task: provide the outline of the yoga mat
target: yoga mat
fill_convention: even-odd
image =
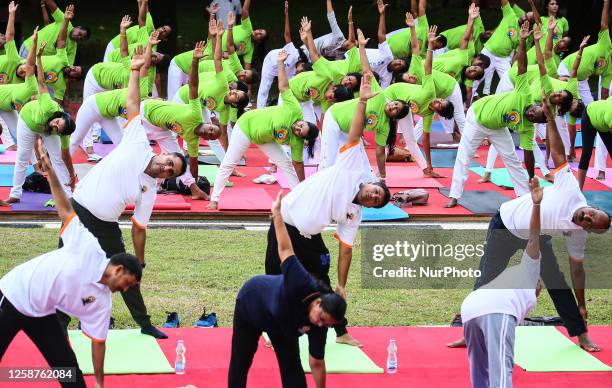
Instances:
[[[400,208],[390,203],[389,203],[382,208],[370,208],[362,207],[362,221],[366,222],[379,221],[395,220],[406,219],[409,217],[408,213]]]
[[[98,143],[94,143],[93,149],[94,148],[95,153],[100,156],[103,157],[107,156],[115,147],[115,145],[111,143],[109,144]]]
[[[501,205],[501,204],[510,200],[510,198],[500,193],[494,191],[466,190],[458,201],[458,204],[472,212],[478,214],[495,214]],[[449,195],[449,188],[441,188],[439,192],[448,197]]]
[[[604,180],[598,180],[596,179],[599,173],[598,169],[593,168],[589,168],[587,172],[587,177],[589,177],[607,186],[608,187],[612,188],[612,168],[606,168],[605,173],[606,179]]]
[[[213,154],[211,155],[199,155],[198,158],[199,163],[203,163],[207,165],[220,165],[221,163],[217,157]],[[240,166],[245,166],[246,162],[244,158],[242,158],[238,164]]]
[[[105,374],[153,374],[174,373],[174,370],[155,339],[150,336],[141,334],[139,329],[131,329],[127,330],[110,330],[107,337],[104,370]],[[91,340],[78,330],[69,330],[70,342],[75,353],[80,367],[84,374],[94,374],[91,356]]]
[[[83,163],[79,163],[81,164],[74,164],[74,169],[76,173],[79,180],[83,179],[85,176],[94,166],[93,164]]]
[[[574,144],[575,148],[582,148],[582,138],[581,131],[577,131],[575,140]]]
[[[183,196],[179,194],[157,194],[153,209],[154,210],[162,211],[165,210],[191,210],[191,204],[186,202]],[[132,204],[128,204],[125,210],[134,210],[134,205]]]
[[[386,178],[385,182],[388,187],[393,188],[440,188],[444,186],[434,178],[423,177],[423,170],[419,167],[413,166],[388,166],[386,168]]]
[[[238,189],[226,189],[222,194],[218,204],[219,210],[227,210],[270,211],[271,206],[274,199],[272,195],[269,192],[262,188],[242,188]]]
[[[0,163],[12,163],[14,164],[16,160],[16,151],[4,151],[6,152],[0,154]]]
[[[327,338],[325,350],[325,365],[327,373],[350,373],[373,374],[380,374],[384,373],[384,369],[378,366],[358,347],[336,343],[336,335],[333,329],[327,330]],[[302,335],[299,339],[301,364],[305,372],[311,372],[309,363],[308,342],[308,335]]]
[[[14,165],[10,164],[0,164],[0,186],[12,187],[13,183],[13,177]],[[34,168],[32,166],[28,166],[26,170],[26,176],[34,172]]]
[[[52,212],[56,211],[56,207],[45,207],[45,203],[52,198],[51,194],[39,193],[24,191],[21,198],[21,201],[12,205],[12,211],[37,211]]]
[[[598,207],[603,210],[607,212],[609,216],[612,216],[612,191],[584,191],[583,193],[587,199],[587,203],[591,206]]]
[[[277,183],[284,189],[289,189],[291,188],[287,180],[286,179],[285,175],[282,171],[278,170],[277,172],[273,174],[277,180]],[[305,177],[307,178],[317,172],[317,167],[311,166],[306,166],[304,167]]]
[[[527,371],[532,372],[579,372],[612,371],[612,368],[582,349],[565,336],[554,327],[546,326],[522,326],[516,328],[515,357],[515,363]]]
[[[110,138],[103,129],[100,132],[100,143],[107,144],[113,144],[111,139]]]
[[[209,180],[211,187],[213,187],[215,183],[217,173],[218,169],[218,166],[214,165],[199,165],[198,168],[198,175],[200,176],[204,176]],[[233,183],[232,182],[228,180],[225,185],[225,187],[232,187]]]
[[[6,146],[4,144],[0,144],[0,154],[4,154],[6,151]]]
[[[491,173],[491,182],[498,186],[510,189],[514,189],[514,184],[508,172],[507,168],[494,168]],[[470,168],[470,170],[479,175],[484,176],[485,172],[485,168],[483,166]],[[546,180],[538,177],[540,185],[541,187],[551,186],[552,184]],[[525,170],[525,174],[527,177],[527,173]]]
[[[451,150],[443,149],[435,149],[431,151],[432,165],[435,168],[453,168],[457,154],[457,149],[449,149]],[[468,167],[476,167],[480,165],[473,160],[470,160]]]

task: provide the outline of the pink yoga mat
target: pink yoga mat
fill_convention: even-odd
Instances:
[[[444,186],[440,182],[433,178],[429,178],[423,177],[423,172],[420,167],[412,166],[386,166],[386,175],[387,177],[385,181],[388,187],[397,188],[440,188]]]
[[[113,144],[94,143],[94,152],[100,156],[104,157],[108,155],[116,146]]]
[[[254,211],[269,211],[274,199],[270,193],[262,188],[226,188],[221,195],[218,206],[219,210],[231,210]]]
[[[277,172],[273,174],[277,180],[277,183],[284,189],[289,189],[291,188],[286,178],[284,173],[281,171],[277,171]],[[312,166],[305,166],[304,169],[305,173],[305,177],[307,178],[317,172],[317,167]]]
[[[612,188],[612,168],[606,168],[605,173],[606,179],[604,180],[597,180],[597,182],[599,182],[611,188]],[[596,178],[599,173],[599,171],[594,168],[589,168],[587,172],[587,177],[589,177],[593,179],[597,179]]]
[[[5,151],[4,153],[0,154],[0,163],[15,163],[16,157],[16,151]]]
[[[154,205],[153,210],[191,210],[191,204],[186,202],[183,196],[178,194],[169,194],[171,195],[163,194],[158,194]],[[126,210],[130,210],[130,211],[134,209],[134,205],[132,203],[126,207]]]

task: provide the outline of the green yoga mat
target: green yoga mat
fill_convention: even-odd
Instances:
[[[531,372],[579,372],[612,371],[612,367],[605,364],[578,346],[552,326],[518,326],[516,330],[516,339],[514,351],[515,355],[515,363],[525,370]]]
[[[211,187],[213,187],[215,183],[217,172],[218,170],[218,166],[214,165],[199,165],[198,168],[198,175],[201,176],[205,176],[208,180],[210,183]],[[227,187],[233,187],[233,183],[229,181],[227,181],[225,185]]]
[[[150,374],[175,373],[157,342],[153,337],[141,334],[139,328],[129,330],[110,330],[107,337],[104,370],[106,374]],[[69,334],[70,342],[77,357],[78,363],[84,374],[94,374],[91,356],[91,340],[78,330],[70,330]]]
[[[496,185],[501,187],[510,188],[514,188],[514,185],[506,168],[494,168],[491,173],[491,182]],[[484,177],[485,171],[485,167],[474,167],[469,169],[479,175]],[[544,179],[538,177],[541,186],[544,187],[552,185],[552,184]]]

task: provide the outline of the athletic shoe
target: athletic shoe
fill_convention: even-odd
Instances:
[[[44,206],[47,207],[55,207],[55,201],[53,199],[49,199],[45,204]]]
[[[203,313],[195,325],[197,327],[207,328],[218,327],[217,317],[215,311],[210,314],[206,314],[205,309]]]
[[[179,316],[177,312],[165,312],[168,314],[166,322],[164,323],[162,327],[165,328],[176,328],[180,327],[180,321]]]
[[[96,163],[100,161],[102,158],[102,157],[94,153],[90,154],[88,154],[88,158],[87,160],[88,162],[92,162]]]
[[[462,327],[462,319],[461,314],[456,314],[452,321],[451,322],[451,327]]]
[[[141,333],[143,334],[152,336],[158,339],[167,339],[168,337],[167,335],[152,325],[150,324],[141,328]]]

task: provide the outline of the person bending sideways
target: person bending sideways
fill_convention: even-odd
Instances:
[[[537,286],[540,272],[540,206],[544,192],[539,185],[538,178],[534,177],[530,182],[532,208],[529,224],[529,239],[520,264],[507,268],[489,283],[470,293],[463,302],[461,312],[470,368],[470,377],[473,388],[488,387],[512,387],[512,374],[514,355],[515,328],[534,307],[540,290]]]
[[[82,333],[92,339],[92,358],[97,388],[103,386],[105,345],[112,308],[112,293],[126,290],[140,282],[142,270],[135,256],[125,253],[119,253],[108,258],[98,241],[81,222],[64,191],[45,149],[41,145],[40,150],[42,168],[47,172],[52,195],[62,224],[60,235],[64,243],[63,247],[32,259],[14,268],[0,280],[0,361],[16,335],[23,330],[41,352],[50,367],[59,368],[72,368],[73,383],[61,382],[62,387],[85,387],[86,385],[75,355],[56,316],[56,308],[81,319]]]
[[[228,378],[228,387],[233,388],[246,387],[247,375],[258,346],[259,338],[264,330],[271,340],[278,361],[283,387],[290,388],[307,387],[306,378],[301,364],[298,338],[304,334],[308,334],[309,342],[310,365],[317,388],[325,387],[326,373],[324,359],[327,328],[343,321],[347,303],[341,295],[332,292],[326,285],[319,286],[317,280],[304,268],[294,252],[291,241],[281,213],[281,191],[272,205],[272,219],[277,232],[278,252],[281,263],[281,275],[258,275],[247,281],[240,290],[236,299],[234,315],[231,357]]]

